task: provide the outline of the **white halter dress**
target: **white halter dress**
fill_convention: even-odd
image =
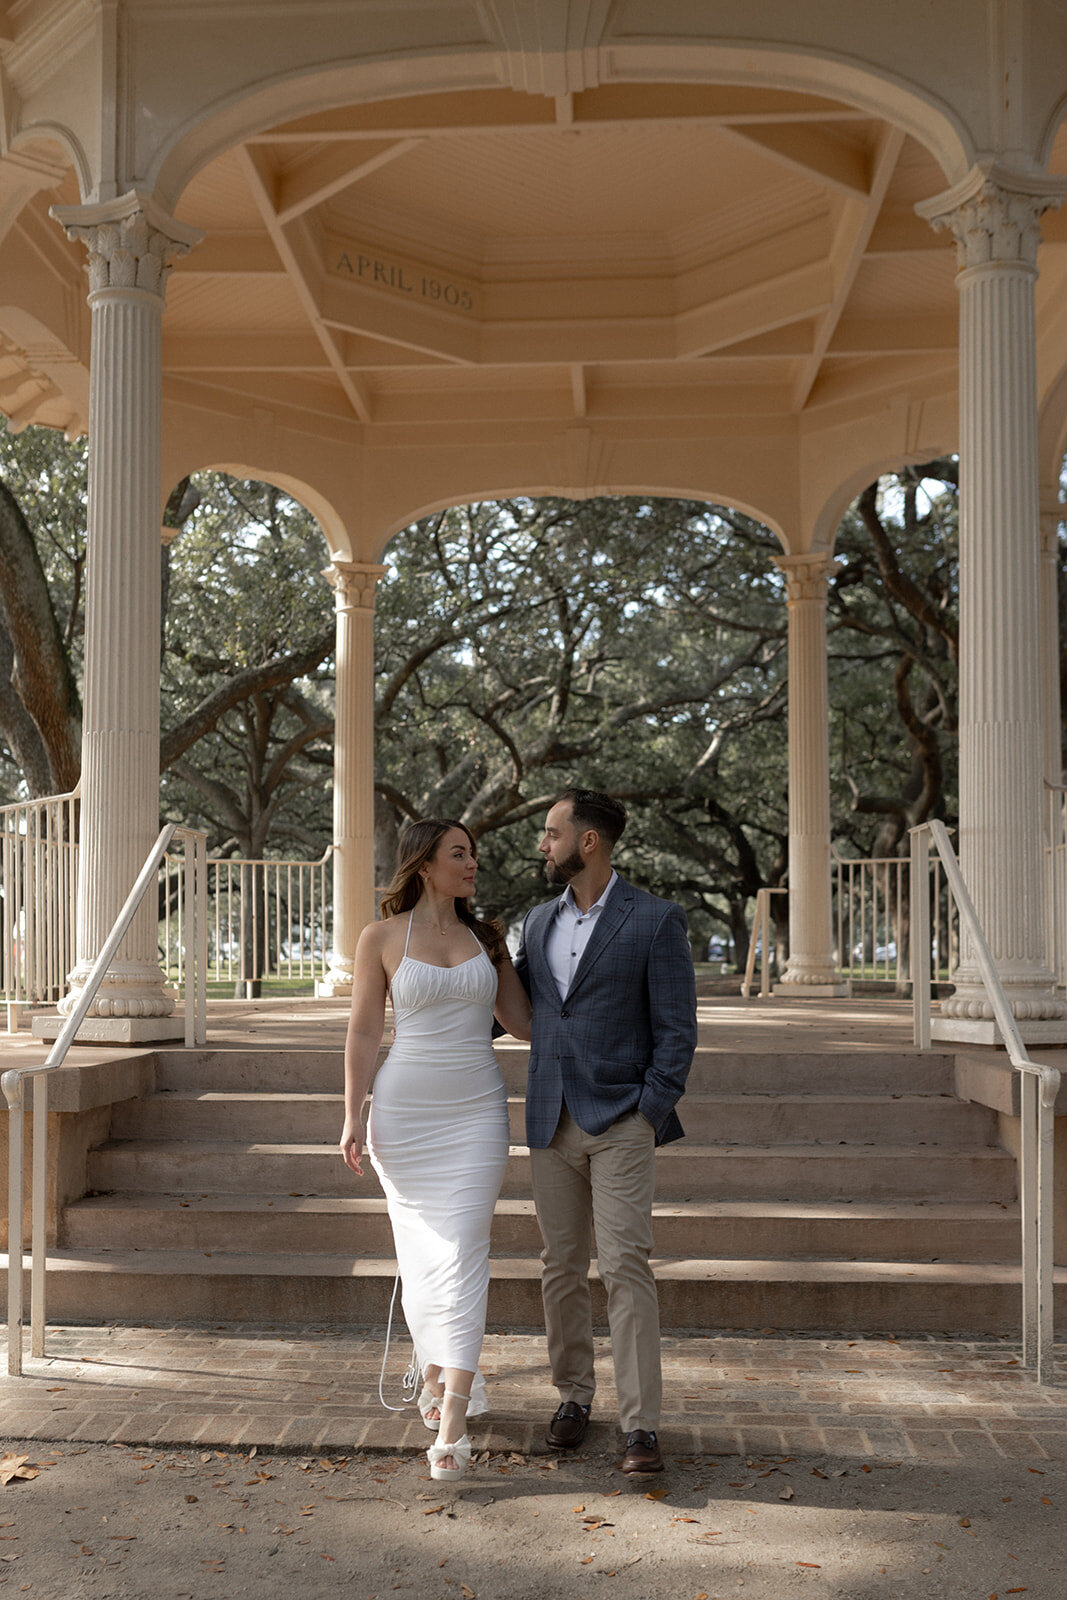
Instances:
[[[490,1042],[498,974],[481,944],[470,960],[450,969],[419,961],[406,954],[412,929],[410,917],[404,955],[391,983],[396,1039],[374,1081],[366,1147],[386,1195],[402,1287],[402,1304],[420,1370],[430,1365],[476,1371],[484,1335],[489,1281],[490,1227],[507,1160],[509,1143],[506,1089]],[[468,1416],[487,1410],[484,1381],[476,1374]]]

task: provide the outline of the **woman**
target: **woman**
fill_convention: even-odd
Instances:
[[[427,1425],[439,1435],[427,1453],[433,1478],[462,1477],[471,1459],[465,1417],[488,1409],[477,1365],[484,1333],[489,1277],[489,1239],[492,1214],[504,1174],[509,1145],[506,1091],[491,1044],[493,1015],[516,1037],[529,1038],[530,1003],[508,957],[500,924],[478,920],[472,913],[477,851],[474,838],[462,824],[429,818],[406,828],[399,842],[397,871],[381,906],[382,920],[363,930],[355,957],[353,1000],[345,1050],[345,1121],[339,1148],[348,1167],[362,1176],[362,1107],[372,1080],[382,1036],[387,993],[394,1003],[395,1041],[375,1080],[367,1148],[386,1195],[402,1285],[402,1304],[425,1385],[417,1403]]]

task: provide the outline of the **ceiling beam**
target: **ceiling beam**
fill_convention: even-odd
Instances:
[[[870,194],[863,200],[851,199],[844,203],[831,248],[831,261],[834,280],[834,293],[817,330],[814,348],[798,375],[794,391],[795,410],[803,410],[818,377],[819,369],[854,287],[864,254],[902,150],[905,136],[902,130],[886,124],[882,127],[872,166]]]
[[[198,248],[175,261],[173,270],[183,278],[191,276],[285,276],[285,267],[271,239],[258,231],[244,230],[231,232],[208,232]]]
[[[165,331],[163,342],[164,365],[168,371],[198,372],[245,372],[296,371],[328,373],[331,369],[320,341],[310,333],[280,333],[273,330],[268,337],[258,332],[240,332],[209,334],[171,334]]]
[[[579,363],[573,363],[569,368],[575,417],[580,418],[586,417],[588,409],[588,399],[586,377],[584,367]]]
[[[523,94],[510,89],[485,89],[458,95],[445,93],[395,98],[369,104],[330,108],[251,135],[247,142],[265,145],[423,135],[455,135],[557,125],[571,116],[575,126],[619,126],[641,122],[678,122],[734,125],[786,123],[790,124],[870,121],[870,113],[828,98],[791,91],[731,85],[667,84],[609,84],[554,98]],[[569,108],[559,104],[566,97],[571,103]]]
[[[852,197],[867,197],[871,177],[868,155],[854,144],[811,125],[739,125],[727,125],[726,130],[736,138],[801,175]]]
[[[955,353],[958,348],[958,318],[953,316],[913,316],[843,317],[837,324],[826,353],[833,356],[940,353]]]

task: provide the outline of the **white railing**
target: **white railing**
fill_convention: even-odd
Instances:
[[[930,845],[932,841],[946,877],[1011,1064],[1020,1075],[1021,1145],[1020,1177],[1023,1365],[1036,1366],[1039,1383],[1053,1382],[1053,1219],[1054,1111],[1061,1075],[1055,1068],[1032,1061],[1022,1041],[944,825],[933,820],[911,831],[911,872],[912,974],[915,1044],[923,1050],[931,1047],[931,1010]]]
[[[254,983],[265,976],[303,981],[312,987],[325,976],[328,963],[331,874],[329,867],[332,845],[319,860],[220,858],[207,858],[208,951],[206,972],[211,982],[233,984],[245,998],[252,997]],[[167,974],[181,981],[184,942],[180,900],[174,892],[174,875],[181,867],[168,856],[160,871],[163,906],[161,937]]]
[[[772,924],[770,916],[770,898],[774,895],[788,894],[787,886],[760,888],[757,892],[755,913],[749,943],[745,974],[741,985],[741,996],[746,999],[750,997],[758,949],[760,964],[760,997],[765,998],[771,995],[770,975],[774,964],[771,954],[772,944]]]
[[[832,848],[837,947],[836,964],[843,979],[896,985],[910,978],[906,929],[913,932],[908,915],[908,863],[905,857],[844,859]],[[932,967],[935,982],[947,982],[958,961],[958,916],[939,858],[935,856],[930,926]]]
[[[181,892],[187,941],[184,966],[186,976],[185,1041],[188,1046],[206,1043],[206,922],[204,914],[206,835],[171,824],[162,829],[104,945],[94,963],[75,1006],[44,1063],[13,1068],[3,1073],[0,1083],[8,1105],[8,1372],[19,1377],[23,1367],[23,1282],[25,1262],[24,1213],[24,1087],[26,1078],[33,1078],[33,1119],[30,1238],[31,1355],[44,1357],[46,1324],[48,1075],[63,1062],[145,894],[156,889],[159,868],[169,845],[177,837],[185,842]]]
[[[0,872],[2,876],[2,940],[0,964],[8,1033],[17,1030],[21,1009],[32,1004],[55,1004],[66,991],[67,975],[75,962],[74,939],[77,878],[79,791],[0,807]]]

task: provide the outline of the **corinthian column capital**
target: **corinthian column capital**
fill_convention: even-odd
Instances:
[[[323,575],[333,588],[336,613],[363,611],[373,613],[375,606],[375,593],[377,581],[388,571],[385,566],[367,563],[336,561],[323,571]]]
[[[943,193],[918,204],[915,210],[937,230],[951,229],[956,239],[960,270],[994,264],[1012,264],[1034,268],[1041,235],[1040,219],[1046,210],[1058,207],[1067,196],[1067,181],[1012,171],[990,161],[977,164],[961,181]]]
[[[91,295],[108,289],[141,290],[163,301],[172,257],[184,255],[204,237],[201,231],[176,221],[147,192],[135,189],[116,199],[93,205],[52,207],[50,214],[65,230],[69,238],[86,244]]]
[[[787,587],[787,602],[791,606],[799,602],[825,603],[827,595],[827,584],[836,564],[832,553],[817,552],[803,555],[775,557],[773,561],[785,576]]]

